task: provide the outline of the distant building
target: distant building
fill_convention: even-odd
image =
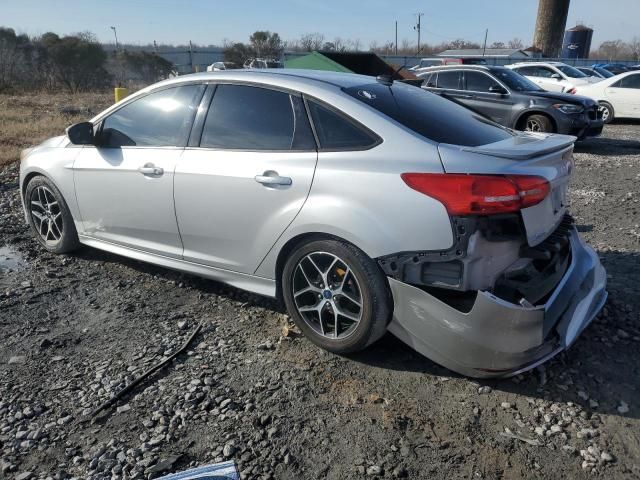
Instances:
[[[526,59],[531,57],[525,50],[506,48],[487,48],[485,49],[479,48],[477,49],[454,49],[446,50],[436,55],[442,57],[465,58],[488,57],[496,58],[517,59]]]

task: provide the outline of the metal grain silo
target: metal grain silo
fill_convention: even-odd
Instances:
[[[592,29],[583,25],[578,25],[565,32],[562,48],[562,58],[588,58],[592,39],[593,31]]]

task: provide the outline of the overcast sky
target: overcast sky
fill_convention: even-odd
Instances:
[[[374,41],[380,44],[394,40],[394,21],[398,21],[398,39],[416,42],[414,13],[423,12],[422,42],[433,43],[461,38],[482,43],[485,28],[489,28],[488,43],[520,37],[528,47],[532,39],[538,0],[398,0],[394,1],[372,0],[237,0],[231,1],[193,0],[0,0],[0,26],[9,26],[21,33],[37,35],[50,31],[62,34],[91,30],[103,43],[113,41],[113,32],[109,27],[115,25],[120,42],[137,44],[158,43],[174,43],[220,44],[226,39],[232,41],[246,41],[254,30],[269,30],[278,32],[283,39],[293,40],[305,33],[322,32],[328,41],[338,36],[344,39],[359,39],[365,49]],[[627,40],[640,35],[640,0],[572,0],[567,27],[583,22],[594,29],[593,49],[605,40],[618,39]]]

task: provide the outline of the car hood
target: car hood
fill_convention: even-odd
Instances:
[[[523,92],[530,96],[538,97],[560,102],[564,103],[568,103],[581,105],[585,107],[589,107],[596,106],[597,102],[594,100],[588,97],[577,95],[553,92],[541,91],[530,91],[528,92]]]

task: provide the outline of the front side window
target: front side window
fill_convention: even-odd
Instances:
[[[437,88],[450,89],[460,89],[460,71],[442,71],[438,73],[437,82]]]
[[[204,125],[200,145],[202,147],[225,149],[264,150],[315,150],[315,144],[301,98],[284,92],[251,86],[222,84],[217,86]]]
[[[375,135],[346,117],[325,107],[314,101],[310,100],[307,102],[321,150],[357,150],[370,148],[378,143],[379,139]]]
[[[497,82],[488,75],[481,72],[471,71],[465,71],[466,89],[470,91],[479,92],[488,92],[491,86],[500,86]]]
[[[200,85],[184,85],[155,92],[133,101],[119,109],[104,119],[100,136],[100,146],[107,147],[146,146],[150,147],[183,146],[186,142],[195,113],[196,104],[204,86]]]

